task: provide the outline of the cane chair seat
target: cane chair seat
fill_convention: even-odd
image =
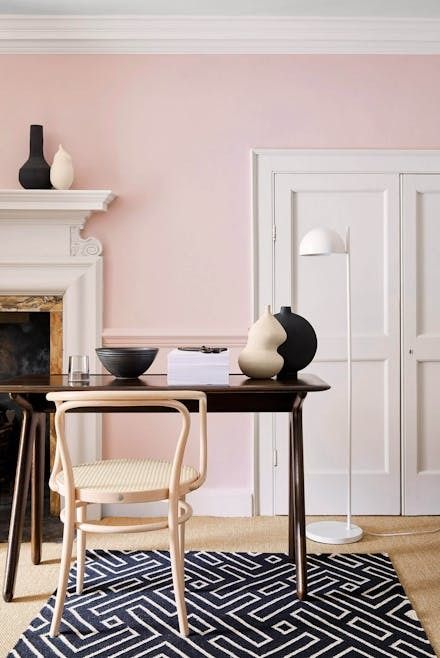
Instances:
[[[95,503],[120,502],[139,502],[169,499],[169,485],[172,467],[172,463],[167,461],[148,459],[111,459],[73,466],[73,471],[76,500]],[[199,478],[199,473],[194,467],[182,465],[180,477],[180,487],[181,495],[186,495],[191,489],[191,485]],[[60,494],[64,496],[64,474],[62,470],[57,476],[56,480]]]

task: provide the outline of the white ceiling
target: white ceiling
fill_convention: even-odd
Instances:
[[[440,17],[440,0],[0,0],[0,14],[111,14],[198,15],[242,15],[246,16],[257,15],[289,16],[356,17],[362,16],[391,17]]]

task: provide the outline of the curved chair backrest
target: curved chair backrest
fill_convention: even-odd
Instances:
[[[198,391],[158,390],[156,391],[62,391],[48,393],[46,398],[56,404],[55,423],[57,438],[56,452],[49,485],[52,489],[57,490],[56,477],[62,469],[64,473],[65,486],[73,491],[74,486],[72,466],[65,436],[64,420],[66,412],[88,408],[100,411],[109,411],[113,408],[148,407],[164,407],[176,410],[181,415],[182,425],[175,451],[169,485],[170,493],[177,490],[180,480],[181,469],[191,423],[189,410],[183,401],[197,401],[199,418],[199,477],[191,486],[191,490],[198,489],[206,478],[207,458],[207,403],[205,393]]]

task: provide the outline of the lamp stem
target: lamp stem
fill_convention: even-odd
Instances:
[[[348,450],[347,497],[347,529],[349,530],[351,526],[351,508],[352,486],[352,340],[351,317],[351,274],[350,251],[350,230],[347,226],[346,235],[346,251],[347,257],[346,264],[347,286],[347,414],[348,418],[347,435]]]

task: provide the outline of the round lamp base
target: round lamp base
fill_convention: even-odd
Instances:
[[[340,544],[353,543],[359,541],[363,535],[363,531],[360,527],[352,524],[348,528],[346,522],[340,521],[325,521],[308,524],[306,527],[306,535],[308,539],[316,542],[330,544]]]

